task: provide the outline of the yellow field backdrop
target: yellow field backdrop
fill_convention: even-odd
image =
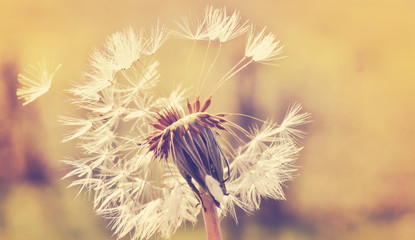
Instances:
[[[107,223],[93,213],[91,202],[85,193],[76,198],[76,189],[67,189],[70,180],[59,180],[68,170],[59,160],[73,152],[73,143],[60,144],[64,130],[57,121],[57,116],[75,112],[63,94],[86,68],[87,60],[93,48],[100,47],[107,36],[128,26],[136,28],[153,24],[158,18],[163,22],[171,21],[190,12],[202,14],[206,5],[239,10],[242,16],[261,26],[267,25],[285,45],[284,54],[287,58],[280,60],[278,67],[258,66],[236,78],[252,78],[253,92],[242,89],[232,80],[218,94],[217,102],[213,106],[214,110],[231,112],[244,111],[244,93],[251,109],[246,112],[259,117],[280,120],[290,103],[299,102],[303,104],[305,111],[311,112],[313,121],[303,129],[307,131],[296,179],[286,185],[287,202],[264,201],[260,212],[252,216],[240,215],[240,226],[235,226],[231,219],[223,219],[222,228],[226,239],[276,239],[280,240],[327,239],[415,239],[415,70],[415,2],[410,0],[382,1],[305,1],[295,0],[239,1],[235,0],[213,1],[192,0],[186,1],[139,1],[77,0],[67,1],[45,0],[2,0],[0,7],[0,239],[9,240],[63,240],[116,239],[106,228]],[[24,108],[16,98],[17,75],[26,65],[44,59],[62,66],[53,83],[52,90]],[[203,224],[182,228],[173,239],[205,239]],[[220,63],[227,64],[235,60],[229,53]],[[174,68],[175,56],[170,54],[172,64],[166,68]]]

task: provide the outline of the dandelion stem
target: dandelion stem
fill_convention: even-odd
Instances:
[[[217,213],[216,206],[210,198],[210,197],[205,194],[205,193],[201,193],[204,205],[203,215],[205,226],[207,236],[207,240],[222,240],[222,236]]]

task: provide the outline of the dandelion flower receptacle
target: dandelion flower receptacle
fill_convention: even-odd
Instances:
[[[236,220],[235,208],[240,208],[250,213],[258,209],[262,198],[284,199],[282,184],[292,178],[293,165],[301,149],[298,140],[304,136],[296,127],[309,121],[309,113],[300,113],[302,107],[296,103],[292,106],[281,124],[235,113],[211,113],[210,106],[215,100],[215,93],[224,83],[250,64],[269,63],[278,59],[282,49],[272,33],[265,33],[265,29],[256,34],[236,11],[229,15],[225,8],[215,9],[208,6],[203,19],[183,18],[176,29],[170,30],[159,22],[149,31],[142,29],[135,31],[130,27],[107,38],[103,49],[93,51],[90,70],[83,75],[83,80],[68,91],[73,95],[71,102],[82,111],[83,115],[60,117],[61,123],[75,128],[65,136],[64,141],[79,140],[77,155],[69,157],[63,161],[73,168],[65,177],[78,177],[70,184],[92,194],[96,212],[110,220],[112,229],[119,239],[128,234],[133,239],[149,239],[153,234],[167,239],[186,222],[196,223],[198,214],[203,212],[208,239],[221,239],[219,218],[230,215]],[[192,43],[196,41],[206,45],[206,55],[198,62],[192,57],[193,68],[199,63],[200,70],[190,88],[183,88],[181,83],[169,94],[158,90],[158,86],[169,80],[158,67],[164,63],[157,58],[158,50],[173,37]],[[223,44],[245,35],[247,39],[246,48],[240,50],[241,60],[216,80],[210,72],[217,71],[214,67]],[[248,131],[233,121],[233,117],[249,117],[258,123]],[[210,93],[205,98],[200,91],[213,82]],[[206,57],[213,47],[217,47],[213,61]],[[193,49],[182,62],[189,63]],[[176,70],[181,73],[187,71],[188,67]]]

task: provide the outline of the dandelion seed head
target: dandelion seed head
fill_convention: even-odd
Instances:
[[[227,113],[212,113],[210,108],[215,96],[202,97],[199,91],[211,83],[209,72],[214,69],[220,46],[214,61],[199,60],[202,69],[199,79],[192,87],[184,88],[182,82],[177,83],[173,89],[166,89],[166,82],[173,82],[174,77],[164,74],[160,66],[167,63],[157,60],[157,54],[171,34],[178,38],[199,41],[203,44],[208,40],[208,51],[211,41],[219,41],[221,46],[233,39],[243,36],[249,28],[237,10],[229,15],[225,8],[206,7],[203,19],[186,17],[177,23],[176,29],[169,30],[158,21],[147,35],[143,29],[136,31],[130,28],[112,35],[105,41],[103,49],[93,51],[90,60],[90,68],[83,76],[82,80],[69,91],[73,96],[71,103],[81,111],[83,115],[60,118],[61,123],[74,128],[64,137],[63,141],[78,140],[78,154],[63,161],[73,169],[65,177],[78,177],[71,185],[92,195],[95,212],[110,221],[110,227],[119,239],[129,234],[133,240],[148,239],[155,235],[168,239],[185,222],[196,223],[198,214],[205,208],[205,201],[210,201],[217,207],[221,217],[232,216],[237,222],[236,207],[250,213],[259,208],[262,198],[284,199],[282,184],[292,178],[293,166],[301,148],[298,140],[304,134],[296,128],[308,121],[309,114],[300,113],[301,107],[296,104],[288,111],[285,119],[279,124],[270,120],[266,121],[256,120],[259,124],[247,131],[229,118]],[[272,33],[266,34],[264,29],[257,35],[251,26],[245,51],[241,50],[242,60],[216,82],[216,89],[242,69],[253,62],[267,63],[278,58],[281,48]]]

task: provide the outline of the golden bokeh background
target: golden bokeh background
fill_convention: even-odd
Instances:
[[[79,0],[67,1],[43,0],[2,0],[0,8],[0,240],[115,239],[106,228],[107,222],[94,214],[91,203],[85,193],[76,197],[76,189],[68,189],[69,180],[59,180],[68,170],[59,160],[73,152],[73,144],[60,144],[64,131],[57,121],[57,116],[75,111],[66,100],[64,93],[86,68],[88,57],[93,48],[102,46],[105,37],[130,25],[136,28],[153,24],[159,18],[165,23],[191,12],[202,13],[206,5],[236,9],[245,17],[275,33],[285,46],[284,53],[288,57],[279,61],[279,67],[257,66],[239,74],[242,84],[229,83],[218,94],[218,102],[213,107],[219,111],[244,112],[263,118],[271,117],[280,121],[290,102],[301,102],[306,112],[311,112],[313,121],[303,129],[308,132],[298,164],[300,168],[295,180],[286,184],[287,202],[264,201],[260,211],[250,217],[240,212],[240,223],[237,227],[230,219],[224,219],[222,226],[225,239],[276,239],[280,240],[331,239],[415,239],[415,152],[414,147],[415,125],[415,2],[410,0],[380,1],[300,1],[239,1],[235,0],[217,1],[188,0],[168,1],[138,1]],[[26,65],[44,59],[64,65],[57,74],[51,91],[24,108],[16,98],[17,75]],[[205,239],[202,221],[194,227],[190,225],[180,229],[173,239]],[[230,57],[219,60],[225,65],[235,60]],[[173,68],[175,55],[171,55]]]

